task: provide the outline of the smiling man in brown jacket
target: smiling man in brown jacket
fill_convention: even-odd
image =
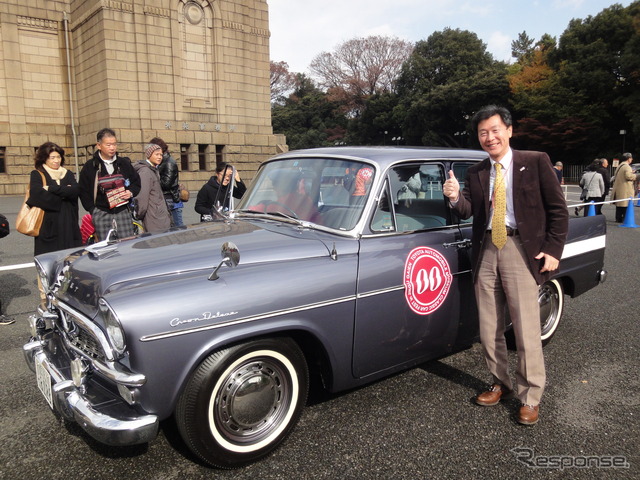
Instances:
[[[518,351],[518,363],[516,373],[516,395],[522,404],[518,414],[518,422],[527,425],[535,424],[539,417],[539,406],[546,379],[542,349],[538,299],[538,288],[558,267],[568,229],[568,212],[562,191],[547,153],[511,150],[512,122],[509,110],[491,104],[477,112],[472,121],[482,148],[489,154],[489,158],[468,169],[463,191],[452,172],[442,188],[452,207],[461,218],[473,217],[472,241],[475,290],[479,314],[481,340],[488,369],[493,377],[493,383],[489,390],[476,396],[476,403],[485,406],[496,405],[502,399],[509,398],[513,392],[513,384],[508,371],[507,345],[504,335],[505,307],[509,309]]]

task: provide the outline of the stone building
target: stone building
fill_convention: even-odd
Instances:
[[[268,6],[266,0],[15,0],[0,2],[0,194],[23,194],[32,168],[35,148],[46,141],[53,141],[65,149],[67,167],[75,171],[93,154],[98,130],[107,126],[117,131],[120,153],[135,161],[142,158],[143,147],[152,137],[159,136],[167,142],[181,172],[181,181],[195,191],[210,177],[217,162],[226,161],[236,165],[244,179],[250,180],[261,161],[286,148],[284,136],[272,134],[270,105]]]

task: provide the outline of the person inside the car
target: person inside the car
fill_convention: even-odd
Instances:
[[[277,200],[266,207],[266,212],[277,212],[289,215],[294,214],[295,217],[302,220],[317,221],[318,213],[317,207],[307,192],[310,183],[299,171],[287,171],[281,170],[273,173],[271,179],[274,190],[276,194]]]

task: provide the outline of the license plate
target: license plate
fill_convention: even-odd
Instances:
[[[52,383],[51,378],[48,372],[44,366],[38,360],[35,363],[36,368],[36,372],[37,384],[39,389],[42,393],[50,406],[53,410],[52,391]]]

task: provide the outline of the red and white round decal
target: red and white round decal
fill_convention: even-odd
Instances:
[[[434,249],[427,247],[416,247],[410,252],[405,263],[404,274],[405,297],[411,310],[420,315],[427,315],[432,313],[442,305],[449,292],[453,277],[448,263],[444,256]]]

